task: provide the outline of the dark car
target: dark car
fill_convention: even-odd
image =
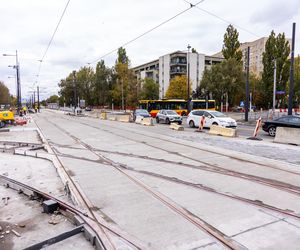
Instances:
[[[275,136],[277,127],[287,127],[296,128],[300,128],[300,116],[290,115],[286,116],[283,116],[279,118],[275,119],[271,121],[267,121],[263,124],[262,129],[267,132],[268,132],[270,136]]]
[[[151,117],[151,116],[147,110],[145,109],[136,109],[133,113],[133,120],[135,121],[137,116],[141,116],[145,118],[150,117]]]

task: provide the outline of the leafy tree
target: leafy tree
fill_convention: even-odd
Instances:
[[[51,96],[48,98],[47,98],[46,102],[49,103],[58,103],[59,99],[59,96],[57,95],[53,95]]]
[[[196,49],[194,48],[192,48],[191,52],[193,53],[197,53]]]
[[[225,32],[224,37],[223,44],[222,53],[225,59],[235,58],[236,60],[240,62],[242,59],[242,51],[238,48],[240,48],[240,44],[238,40],[239,33],[238,32],[233,26],[234,25],[229,25],[226,30],[226,34]]]
[[[299,107],[300,103],[300,57],[299,55],[296,59],[295,57],[294,68],[294,98],[296,101],[297,106]]]
[[[102,106],[108,104],[109,96],[109,85],[110,71],[105,65],[104,61],[102,59],[101,61],[97,63],[96,68],[95,77],[94,96],[95,105],[96,104],[98,104]]]
[[[276,59],[276,80],[277,90],[287,91],[287,84],[289,77],[289,67],[288,57],[290,53],[290,49],[289,44],[285,37],[284,33],[279,35],[275,38],[275,31],[272,31],[266,43],[265,47],[265,51],[263,54],[263,65],[264,67],[262,75],[262,89],[264,93],[264,107],[270,107],[272,103],[273,95],[274,70],[275,64]]]
[[[74,103],[74,88],[73,77],[73,73],[71,73],[65,78],[67,79],[61,79],[60,83],[58,84],[60,88],[59,95],[62,97],[60,105],[63,105],[64,103],[67,105],[75,104]]]
[[[11,100],[9,90],[6,85],[2,82],[0,80],[0,104],[9,104]]]
[[[152,100],[158,99],[159,97],[159,85],[151,78],[145,78],[142,83],[142,88],[140,96],[141,99]]]
[[[130,64],[130,60],[126,54],[126,50],[122,47],[118,49],[118,58],[116,62],[115,66],[113,70],[116,77],[112,91],[112,97],[117,104],[118,102],[121,107],[122,101],[122,93],[123,91],[124,102],[125,108],[127,105],[132,106],[133,106],[137,104],[138,96],[138,86],[136,78],[132,69],[129,68]]]
[[[229,105],[233,106],[238,104],[243,97],[244,93],[244,77],[241,63],[236,61],[236,59],[233,58],[226,60],[219,64],[214,65],[209,69],[205,69],[200,85],[202,89],[201,92],[206,94],[211,93],[213,97],[216,101],[216,105],[220,105],[224,100],[226,95],[228,95],[228,99]]]
[[[77,98],[82,99],[84,99],[86,103],[86,105],[93,105],[93,89],[95,76],[94,78],[94,72],[92,68],[90,67],[83,67],[77,72],[76,73],[76,84],[77,94]]]
[[[187,78],[184,74],[183,76],[177,76],[172,79],[171,80],[168,88],[166,94],[166,98],[173,99],[183,99],[187,100],[188,99],[188,95],[187,90],[188,92],[187,85]]]

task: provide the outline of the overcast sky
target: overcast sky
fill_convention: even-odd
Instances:
[[[40,60],[43,56],[56,26],[68,1],[64,0],[0,0],[0,53],[0,78],[9,88],[12,94],[15,94],[15,78],[8,78],[15,75],[15,71],[7,65],[15,65],[15,57],[3,57],[2,53],[13,54],[18,50],[23,98],[31,95],[30,92],[39,84],[42,98],[57,93],[59,81],[67,76],[71,72],[85,66],[136,37],[189,7],[188,3],[183,0],[105,0],[71,0],[39,71]],[[296,56],[300,51],[300,6],[298,0],[254,0],[250,1],[232,0],[204,0],[197,8],[193,8],[162,26],[125,47],[133,67],[156,59],[160,56],[178,50],[186,50],[188,43],[200,53],[210,55],[220,51],[222,47],[223,36],[228,24],[224,20],[231,22],[238,29],[240,42],[252,41],[264,36],[268,36],[273,29],[276,34],[284,32],[289,39],[292,35],[292,23],[298,21],[296,31]],[[116,59],[116,51],[104,58],[106,65],[112,66]],[[196,0],[188,0],[193,3],[200,2]],[[92,63],[93,68],[96,63]]]

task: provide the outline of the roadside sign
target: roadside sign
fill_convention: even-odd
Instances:
[[[244,107],[244,101],[241,101],[239,106],[242,107]]]

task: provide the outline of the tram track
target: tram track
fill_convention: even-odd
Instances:
[[[181,216],[211,237],[213,239],[218,242],[222,245],[229,249],[235,249],[233,250],[241,249],[245,249],[245,247],[241,245],[237,242],[231,239],[208,223],[168,198],[164,196],[160,193],[152,189],[129,173],[124,169],[120,165],[120,164],[115,162],[101,154],[94,149],[88,144],[84,142],[77,137],[71,134],[63,128],[46,118],[44,118],[47,122],[51,124],[74,140],[79,144],[88,150],[95,155],[101,158],[103,162],[112,167],[136,184],[138,186],[143,189],[166,206],[168,207],[176,213]]]
[[[137,143],[141,143],[148,146],[165,152],[171,154],[179,156],[183,158],[197,162],[205,165],[199,165],[185,164],[181,162],[169,161],[169,163],[175,164],[190,168],[199,169],[206,171],[234,177],[247,180],[253,182],[263,185],[271,187],[296,195],[300,196],[300,186],[296,186],[288,183],[272,179],[259,176],[236,171],[225,168],[211,164],[207,162],[184,155],[180,153],[165,149],[151,144],[144,141],[135,140],[135,139],[124,136],[106,129],[102,129],[96,126],[91,125],[83,122],[79,122],[74,119],[70,121],[74,121],[86,126],[94,128],[98,130],[106,132]],[[273,168],[279,171],[286,172],[290,174],[300,175],[299,173],[292,171],[280,169],[281,168],[272,167]],[[159,139],[162,141],[166,141],[156,137],[154,137],[127,130],[129,132],[145,136],[150,138]],[[215,152],[208,151],[208,152],[223,156],[230,157],[228,155]],[[255,162],[247,161],[234,157],[235,160],[239,160],[241,162],[249,162],[253,163]],[[183,146],[190,147],[189,145],[182,144],[175,142]],[[257,164],[265,167],[270,167],[269,165]],[[204,150],[193,147],[198,150],[202,151]],[[154,160],[154,158],[148,157],[150,159]],[[169,141],[170,143],[174,143],[173,141]],[[71,119],[63,118],[69,120]],[[166,162],[169,160],[165,160]]]
[[[95,229],[95,230],[100,239],[104,249],[112,249],[116,250],[117,249],[112,240],[106,231],[110,231],[112,233],[116,235],[136,249],[146,249],[142,244],[136,241],[130,236],[120,230],[113,228],[106,223],[105,226],[102,217],[94,211],[94,207],[91,203],[83,193],[82,191],[75,182],[63,163],[59,158],[57,153],[53,149],[50,145],[53,155],[59,163],[68,179],[68,181],[72,183],[72,187],[76,189],[76,196],[80,198],[82,204],[87,211],[87,215],[95,222],[99,229]],[[42,131],[37,123],[35,123],[43,137],[44,137]]]

